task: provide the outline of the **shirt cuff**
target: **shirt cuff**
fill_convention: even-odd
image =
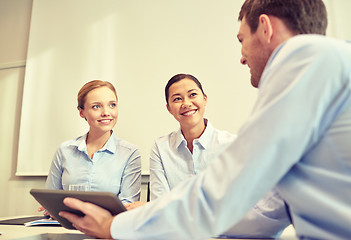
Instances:
[[[134,225],[133,223],[136,216],[139,211],[139,209],[136,209],[128,211],[119,214],[115,216],[113,220],[110,228],[110,232],[113,239],[136,239],[136,235],[133,227]]]

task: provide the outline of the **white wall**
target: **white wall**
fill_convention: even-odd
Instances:
[[[0,217],[6,216],[28,214],[35,212],[36,204],[34,200],[29,194],[29,189],[36,187],[43,187],[45,179],[36,177],[30,178],[16,177],[15,172],[17,160],[17,152],[19,128],[19,123],[21,106],[24,75],[25,68],[15,66],[21,66],[25,63],[27,48],[32,0],[0,0],[0,70],[0,101],[2,105],[0,116],[0,151],[1,155],[0,166]]]
[[[143,172],[148,171],[148,158],[154,139],[177,129],[178,124],[165,108],[164,87],[168,80],[175,74],[184,72],[194,74],[203,84],[204,89],[208,96],[207,116],[215,126],[235,133],[246,117],[256,96],[256,90],[248,85],[248,70],[239,63],[240,55],[240,47],[236,38],[238,23],[232,12],[238,12],[242,1],[223,0],[219,3],[211,1],[195,0],[180,0],[174,1],[154,0],[150,1],[140,0],[127,1],[119,0],[104,0],[103,4],[98,0],[90,0],[88,5],[85,0],[33,0],[33,6],[23,99],[17,175],[40,174],[47,174],[53,154],[61,142],[85,134],[88,126],[84,120],[79,117],[76,107],[76,95],[80,87],[86,82],[93,79],[101,79],[111,81],[116,87],[119,98],[119,118],[115,128],[117,136],[136,144],[141,151]],[[85,4],[84,11],[80,9]],[[45,148],[40,147],[45,144]]]
[[[44,186],[45,177],[15,177],[17,155],[19,128],[25,67],[7,68],[13,66],[21,66],[25,63],[28,41],[32,0],[0,0],[0,70],[0,100],[1,104],[0,125],[0,151],[2,159],[0,161],[0,189],[1,193],[0,204],[0,217],[17,215],[34,214],[38,205],[28,193],[31,188],[39,188]],[[190,67],[186,69],[177,69],[173,71],[184,71],[195,74],[204,84],[205,89],[209,97],[209,102],[207,110],[207,114],[217,127],[235,132],[248,115],[254,101],[255,91],[249,86],[249,77],[247,68],[239,66],[239,59],[229,57],[224,59],[219,58],[207,60],[205,55],[202,63],[198,64],[186,58],[178,61],[185,61]],[[348,25],[350,18],[348,11],[351,7],[351,1],[345,0],[325,0],[329,13],[330,22],[327,35],[351,39],[351,30]],[[153,133],[152,129],[147,129],[143,132],[133,134],[153,134],[157,136],[178,128],[176,123],[164,108],[163,95],[164,85],[155,87],[153,94],[157,94],[157,104],[150,106],[152,113],[161,119],[173,124],[158,130],[157,135]],[[234,44],[227,51],[236,55],[241,46],[236,42],[237,20],[238,8],[229,8],[225,10],[233,15],[223,20],[223,25],[234,28],[224,38],[213,38],[213,52],[217,50],[216,45],[226,43]],[[223,62],[232,64],[232,68],[225,69],[222,73],[201,74],[201,65],[207,61],[215,63],[219,65]],[[134,80],[138,83],[145,84],[145,77],[155,76],[168,79],[168,74],[159,73],[158,68],[148,69],[147,74],[140,74]],[[151,52],[144,52],[143,47],[139,45],[138,50],[142,57],[134,63],[131,59],[125,61],[131,65],[129,71],[136,71],[147,59],[147,55]],[[217,88],[207,87],[210,82],[218,80],[218,74],[227,78],[223,83],[233,84],[230,90],[226,84]],[[225,117],[235,119],[233,126],[222,126],[221,118]],[[128,99],[126,103],[131,105],[136,104],[129,98],[127,90],[118,93],[122,99]],[[154,38],[154,34],[149,35],[145,31],[144,36],[149,44],[159,40]],[[235,108],[227,109],[228,99],[236,103]],[[167,65],[168,59],[159,59],[159,66]],[[220,99],[219,104],[212,104],[210,99]],[[210,9],[202,9],[202,11],[221,14]],[[128,120],[127,116],[120,120],[124,125]],[[150,14],[151,21],[157,24],[157,20]],[[208,15],[209,18],[218,18],[218,15]],[[196,12],[192,12],[192,18],[196,18]],[[242,73],[238,78],[236,69]],[[176,45],[180,42],[173,42],[170,46]],[[151,114],[148,110],[141,114]],[[137,64],[133,69],[132,64]],[[206,68],[211,66],[205,64]],[[128,44],[128,40],[123,43]],[[135,27],[132,23],[131,27]]]

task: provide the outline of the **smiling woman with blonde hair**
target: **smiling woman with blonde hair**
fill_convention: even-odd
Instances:
[[[98,80],[94,80],[85,84],[80,90],[78,94],[78,108],[80,116],[85,119],[89,126],[89,132],[73,140],[67,141],[61,144],[54,156],[46,183],[46,188],[51,189],[60,189],[69,190],[70,186],[75,185],[85,185],[89,191],[103,191],[115,193],[120,198],[123,203],[131,203],[139,200],[140,196],[141,166],[140,153],[136,146],[128,142],[117,137],[112,129],[116,125],[118,114],[118,100],[115,88],[110,82]]]

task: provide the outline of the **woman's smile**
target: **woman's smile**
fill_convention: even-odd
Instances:
[[[194,110],[191,110],[181,113],[181,115],[186,116],[190,116],[194,115],[197,111],[197,109],[192,109]]]
[[[114,119],[100,119],[102,120],[97,120],[99,123],[106,124],[106,125],[110,124],[113,120]]]

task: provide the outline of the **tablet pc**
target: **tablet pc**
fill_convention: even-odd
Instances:
[[[84,214],[80,211],[70,208],[63,204],[64,198],[68,197],[72,197],[86,202],[90,202],[99,206],[109,211],[112,215],[116,215],[122,212],[127,211],[123,204],[116,195],[110,192],[103,192],[81,191],[52,190],[48,189],[31,189],[30,193],[51,215],[64,227],[68,229],[76,229],[71,225],[73,224],[66,219],[62,217],[60,217],[58,213],[61,211],[65,211],[73,213],[79,216],[84,216]]]

